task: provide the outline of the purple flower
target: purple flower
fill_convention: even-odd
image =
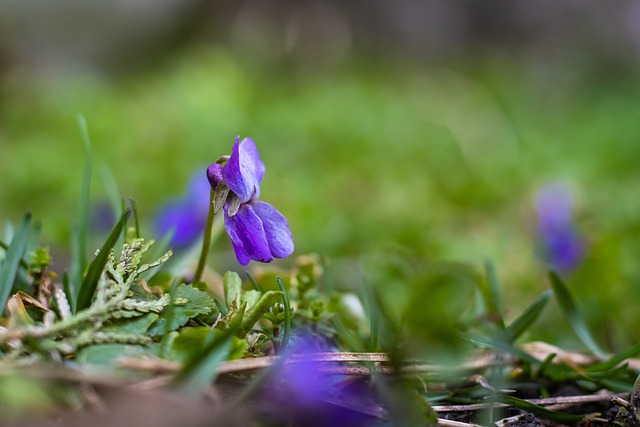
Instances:
[[[237,137],[230,157],[220,159],[227,162],[224,166],[217,162],[208,167],[207,176],[210,184],[215,191],[214,206],[215,213],[223,208],[226,230],[232,241],[237,258],[241,265],[246,265],[252,260],[268,263],[277,258],[284,258],[290,255],[294,249],[293,238],[286,218],[271,205],[259,200],[261,183],[265,172],[265,167],[261,160],[255,143],[247,137],[241,143]]]
[[[550,265],[562,273],[570,273],[579,265],[584,256],[584,244],[575,227],[573,215],[573,205],[572,196],[568,189],[558,184],[547,185],[539,191],[536,200],[536,206],[538,217],[538,229],[545,258]]]
[[[187,193],[184,197],[168,202],[160,211],[157,215],[155,223],[156,232],[161,236],[173,231],[173,235],[171,241],[171,246],[175,249],[180,249],[188,247],[196,241],[202,233],[205,227],[208,209],[209,191],[209,186],[206,180],[202,176],[202,172],[198,172],[191,180],[189,184]]]
[[[283,356],[285,360],[281,368],[274,372],[274,384],[269,393],[269,397],[276,406],[281,406],[277,411],[279,416],[290,419],[292,425],[347,427],[371,425],[372,417],[359,412],[357,408],[368,407],[375,403],[372,391],[364,381],[357,381],[342,375],[332,375],[330,369],[332,364],[320,361],[319,356],[326,353],[330,349],[324,340],[315,336],[308,335],[295,337]]]

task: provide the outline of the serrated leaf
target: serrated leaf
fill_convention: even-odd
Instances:
[[[550,299],[551,295],[551,291],[546,291],[535,301],[519,316],[508,326],[504,332],[504,337],[507,342],[513,343],[536,321]]]
[[[160,318],[151,328],[148,333],[151,337],[161,335],[168,331],[173,331],[185,325],[190,319],[200,315],[208,314],[212,311],[214,303],[212,298],[206,293],[185,284],[181,284],[176,289],[172,301],[173,305],[172,310],[172,316],[167,326],[165,318]]]
[[[586,320],[576,304],[568,289],[562,280],[554,270],[549,270],[549,276],[550,282],[555,295],[563,314],[578,337],[590,351],[600,358],[603,358],[605,353],[598,345],[589,330]]]

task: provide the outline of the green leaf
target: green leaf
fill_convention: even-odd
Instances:
[[[241,293],[240,303],[247,303],[247,308],[250,309],[256,304],[257,304],[261,297],[262,297],[263,293],[259,291],[251,289],[252,290],[247,290]]]
[[[631,402],[630,402],[636,410],[640,410],[640,376],[638,376],[635,381],[633,387],[633,389],[631,395]]]
[[[575,424],[587,418],[591,414],[576,415],[578,414],[570,414],[548,409],[542,406],[531,403],[525,400],[510,396],[500,395],[489,397],[488,401],[504,403],[532,413],[537,416],[564,424]]]
[[[110,170],[106,165],[101,165],[99,172],[105,191],[106,196],[112,212],[114,216],[119,212],[121,212],[121,196],[118,187],[117,183]]]
[[[577,306],[567,287],[554,270],[549,270],[549,276],[550,282],[557,300],[562,310],[563,314],[578,337],[588,349],[598,357],[603,358],[605,353],[598,345],[590,333],[587,323],[582,313]]]
[[[164,334],[159,344],[158,353],[159,357],[169,359],[170,357],[171,350],[173,346],[175,339],[179,336],[179,332],[174,331]]]
[[[169,248],[170,244],[172,238],[174,233],[172,232],[165,234],[160,241],[155,243],[149,253],[149,259],[155,260],[159,258],[167,252]],[[158,272],[163,268],[164,264],[160,264],[159,266],[153,267],[146,271],[145,271],[138,276],[141,280],[142,279],[149,281],[155,277]]]
[[[5,259],[0,268],[0,314],[4,311],[7,301],[12,290],[19,266],[27,247],[30,233],[31,218],[31,214],[26,214],[21,224],[8,247]]]
[[[601,371],[608,371],[614,368],[618,365],[626,360],[635,356],[640,353],[640,343],[639,343],[617,354],[612,356],[608,359],[598,363],[593,364],[588,367],[584,370],[588,372]]]
[[[276,276],[276,280],[281,292],[284,306],[285,314],[284,328],[282,342],[280,349],[284,350],[288,344],[290,334],[291,324],[291,311],[289,303],[289,299],[283,282],[280,276]]]
[[[235,332],[234,328],[223,331],[214,330],[208,332],[209,336],[207,344],[197,353],[188,359],[183,368],[174,378],[174,383],[191,392],[200,393],[204,391],[210,386],[217,376],[217,368],[221,362],[227,358],[230,352]]]
[[[243,336],[261,319],[264,314],[268,312],[270,308],[284,296],[283,292],[267,291],[255,305],[249,307],[245,314],[240,327],[239,335]]]
[[[130,198],[129,199],[130,204],[133,212],[134,220],[135,234],[136,238],[140,238],[140,230],[139,221],[138,217],[137,206],[134,199]]]
[[[458,335],[463,339],[482,347],[491,348],[505,352],[522,360],[534,364],[540,364],[540,361],[514,345],[503,340],[487,337],[472,333],[462,332]]]
[[[205,348],[210,339],[212,339],[211,330],[208,326],[187,329],[179,334],[173,342],[169,355],[170,359],[184,363],[196,358]],[[246,340],[234,337],[230,351],[229,359],[239,358],[243,355],[247,345]],[[219,330],[217,333],[220,334]]]
[[[20,266],[26,270],[30,269],[29,268],[29,264],[24,258],[20,260]],[[6,253],[7,249],[8,251],[9,245],[4,242],[5,241],[0,240],[0,248],[2,248]],[[0,259],[0,262],[4,260],[2,259]]]
[[[96,257],[89,266],[87,274],[81,284],[76,305],[76,312],[89,307],[95,292],[98,282],[107,262],[109,253],[118,239],[121,231],[131,211],[127,210],[123,214],[118,222],[114,227]]]
[[[503,309],[498,278],[493,264],[488,259],[485,263],[485,275],[484,286],[482,287],[485,304],[489,315],[490,313],[496,320],[501,328],[505,327],[503,316]]]
[[[99,344],[97,345],[92,345],[81,349],[78,353],[76,359],[78,362],[98,365],[111,365],[115,359],[122,357],[139,357],[152,354],[149,348],[141,345],[121,344]]]
[[[173,311],[171,319],[160,318],[151,328],[148,333],[152,337],[161,335],[169,331],[173,331],[185,325],[190,319],[200,315],[208,314],[212,311],[214,303],[212,299],[206,293],[185,284],[181,284],[176,289],[172,299]]]
[[[240,298],[242,287],[242,281],[240,277],[237,273],[232,271],[229,271],[224,274],[223,279],[223,284],[225,299],[226,306],[230,309],[234,300],[238,299],[238,303]]]
[[[131,319],[126,319],[114,321],[108,325],[100,329],[101,332],[128,333],[133,334],[142,335],[146,334],[151,325],[159,319],[159,315],[154,313],[148,313],[148,314]]]
[[[234,304],[230,310],[225,318],[227,324],[229,328],[239,331],[239,329],[243,321],[244,316],[247,308],[247,304],[246,302],[238,306]]]
[[[70,306],[71,312],[75,313],[76,302],[73,296],[73,291],[68,272],[64,271],[62,276],[63,288],[64,293],[67,300]]]
[[[514,342],[536,321],[550,299],[551,295],[551,291],[546,291],[535,301],[519,316],[506,328],[504,335],[506,341],[510,343]]]
[[[73,284],[74,302],[78,299],[80,291],[80,285],[87,263],[88,231],[89,202],[92,165],[92,153],[89,135],[87,125],[84,116],[78,114],[77,121],[82,136],[85,155],[85,164],[81,190],[78,204],[77,223],[74,225],[72,235],[73,241],[72,248],[71,271],[71,283]]]

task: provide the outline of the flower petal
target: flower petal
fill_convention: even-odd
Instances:
[[[223,166],[217,163],[212,163],[207,169],[207,177],[211,187],[215,190],[220,182],[223,180]]]
[[[240,199],[242,203],[246,203],[253,198],[258,199],[260,190],[260,184],[265,172],[265,168],[260,158],[254,142],[250,139],[246,138],[240,143],[236,142],[233,147],[232,154],[224,167],[222,174],[225,181],[229,187]]]
[[[288,222],[284,216],[271,205],[261,201],[251,203],[255,212],[262,221],[264,230],[269,246],[272,255],[277,258],[284,258],[290,255],[294,250],[294,246],[293,239]]]
[[[256,144],[251,138],[245,138],[239,143],[239,148],[241,163],[244,163],[248,168],[254,172],[256,180],[260,184],[265,174],[266,168],[260,157]]]
[[[225,205],[225,228],[232,241],[238,260],[242,265],[248,265],[249,259],[266,263],[270,262],[274,259],[271,253],[269,245],[262,221],[250,204],[242,204],[234,217],[229,217],[228,212],[228,207]]]

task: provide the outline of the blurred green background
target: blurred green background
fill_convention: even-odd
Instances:
[[[17,221],[26,210],[43,221],[43,243],[64,259],[76,211],[83,167],[82,142],[75,115],[82,113],[88,122],[94,153],[93,200],[97,204],[105,200],[104,169],[110,170],[123,195],[136,199],[146,235],[154,235],[152,220],[165,201],[182,196],[193,173],[230,151],[236,133],[255,139],[267,168],[261,196],[289,218],[298,254],[317,252],[333,259],[338,271],[349,272],[366,257],[401,257],[420,269],[442,260],[470,263],[480,271],[485,258],[495,263],[507,301],[507,318],[511,318],[548,287],[536,228],[535,195],[547,183],[561,182],[574,192],[576,226],[586,242],[586,259],[567,280],[600,337],[616,349],[640,338],[636,301],[640,301],[640,199],[638,195],[640,147],[640,8],[632,1],[606,5],[595,2],[501,2],[480,6],[477,2],[415,1],[386,2],[242,1],[231,4],[198,1],[112,2],[67,0],[54,6],[42,1],[6,1],[0,8],[0,219]],[[534,337],[558,341],[557,316],[551,309]],[[220,239],[215,246],[224,256],[215,267],[236,269],[227,239]],[[394,283],[382,267],[376,284]],[[340,286],[355,286],[349,274],[337,277]]]

